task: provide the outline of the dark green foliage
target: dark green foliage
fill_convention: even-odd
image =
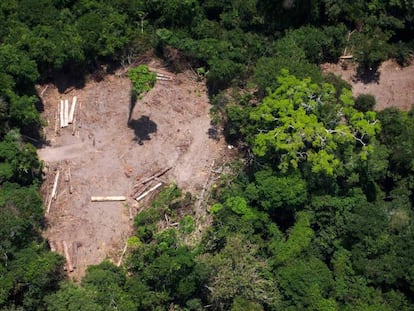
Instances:
[[[349,1],[187,0],[133,1],[85,0],[7,0],[0,3],[0,309],[5,310],[280,310],[413,310],[414,284],[413,187],[414,113],[388,109],[378,113],[379,123],[373,111],[375,99],[363,94],[354,101],[348,84],[334,75],[322,76],[317,65],[327,61],[335,62],[346,47],[358,64],[361,79],[372,78],[377,65],[391,55],[405,66],[411,58],[414,9],[410,1]],[[37,108],[43,107],[35,95],[34,83],[75,72],[81,76],[107,62],[111,70],[119,65],[128,66],[151,47],[176,71],[193,67],[198,79],[206,79],[211,94],[218,94],[213,100],[216,127],[223,121],[227,139],[243,151],[245,166],[222,173],[210,198],[212,223],[199,242],[199,229],[208,220],[193,213],[191,197],[184,197],[174,184],[163,190],[152,205],[141,212],[135,219],[135,237],[129,239],[126,263],[121,269],[108,262],[89,268],[80,286],[62,281],[62,258],[47,251],[40,235],[43,209],[38,190],[41,168],[34,148],[25,139],[41,139],[41,120]],[[153,86],[156,77],[145,67],[137,67],[128,72],[138,97]]]
[[[362,112],[373,111],[376,104],[376,100],[374,96],[370,94],[360,94],[355,100],[355,108],[360,111]]]
[[[80,310],[89,311],[99,311],[103,310],[103,307],[94,301],[94,292],[90,290],[83,287],[79,287],[74,284],[70,283],[61,283],[59,291],[47,297],[46,296],[47,308],[48,311],[76,311]]]
[[[386,60],[388,56],[390,51],[390,47],[388,43],[389,36],[380,29],[376,28],[376,29],[366,32],[361,32],[357,33],[352,36],[352,42],[354,46],[354,59],[358,62],[360,71],[364,73],[368,71],[376,70],[379,65],[382,61]]]

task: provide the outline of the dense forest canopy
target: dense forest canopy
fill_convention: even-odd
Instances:
[[[375,98],[367,95],[353,99],[349,84],[334,75],[323,75],[317,66],[323,62],[336,62],[345,51],[353,56],[361,75],[376,68],[384,60],[393,56],[401,65],[409,64],[414,45],[414,5],[413,1],[251,0],[150,0],[2,0],[0,4],[0,303],[1,310],[375,310],[414,310],[414,245],[413,190],[414,114],[393,108],[374,112]],[[161,193],[151,207],[135,218],[135,235],[129,239],[129,255],[123,267],[117,267],[108,262],[90,267],[80,285],[72,284],[63,274],[63,258],[49,250],[41,235],[43,223],[43,204],[39,193],[42,165],[37,158],[35,146],[42,143],[42,105],[34,84],[44,81],[57,83],[61,73],[81,82],[106,64],[109,72],[118,66],[127,66],[151,48],[174,70],[184,70],[189,63],[207,83],[211,97],[213,124],[224,128],[225,139],[239,147],[241,159],[230,166],[231,173],[223,175],[214,189],[209,204],[213,223],[197,243],[189,245],[185,239],[194,229],[194,221],[190,215],[180,218],[179,209],[193,204],[192,198],[173,185]],[[180,223],[177,228],[157,232],[156,223],[167,215]],[[129,73],[135,80],[140,70]]]

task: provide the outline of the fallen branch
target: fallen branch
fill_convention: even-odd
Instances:
[[[202,190],[200,196],[195,205],[195,210],[198,214],[201,207],[201,205],[204,199],[205,192],[208,186],[211,176],[212,171],[215,164],[215,160],[213,160],[211,164],[211,166],[209,170],[208,175]]]
[[[64,252],[67,264],[69,272],[73,272],[74,270],[71,258],[70,257],[70,256],[68,248],[66,241],[63,241],[63,244]]]
[[[126,253],[128,244],[126,240],[125,245],[120,258],[117,264],[117,268],[118,266],[119,268],[122,263],[123,257],[125,254]]]
[[[73,86],[64,91],[64,94],[68,94],[69,93],[76,88],[74,87],[76,86]]]
[[[41,91],[43,92],[41,92],[39,97],[42,97],[46,90],[48,89],[49,85],[45,85],[47,86]]]
[[[162,183],[160,182],[150,189],[142,194],[138,197],[136,199],[137,203],[138,202],[144,198],[146,196],[157,189],[162,186]]]
[[[113,201],[126,201],[126,197],[124,196],[92,196],[91,199],[92,202],[96,202]]]
[[[150,177],[146,179],[141,182],[143,184],[145,184],[153,180],[154,179],[159,177],[163,175],[171,169],[172,168],[171,166],[167,168],[162,170],[159,172],[158,172]]]
[[[55,176],[55,179],[51,194],[48,205],[46,212],[47,214],[49,213],[52,201],[52,200],[56,199],[56,195],[58,182],[59,178],[60,172],[58,169],[57,172]]]

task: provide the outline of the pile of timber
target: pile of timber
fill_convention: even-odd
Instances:
[[[163,74],[163,73],[156,72],[156,78],[157,80],[166,81],[171,81],[174,79],[171,76]]]
[[[58,103],[58,109],[59,113],[58,114],[60,121],[60,127],[63,128],[67,127],[70,124],[74,124],[75,120],[75,113],[77,101],[77,96],[73,96],[71,104],[69,108],[69,101],[68,99],[62,100],[60,100],[60,106]]]
[[[138,203],[139,202],[144,199],[144,198],[158,189],[164,184],[167,183],[161,179],[162,176],[169,171],[172,167],[171,166],[166,168],[165,168],[158,171],[154,174],[148,177],[144,178],[141,179],[138,183],[134,185],[134,191],[132,195],[135,199]],[[157,182],[155,185],[152,183]]]
[[[64,269],[67,271],[72,272],[76,269],[77,265],[78,257],[78,252],[79,244],[78,242],[74,242],[70,244],[68,244],[65,240],[61,241],[55,241],[49,240],[49,244],[51,252],[57,252],[64,255],[66,262]]]

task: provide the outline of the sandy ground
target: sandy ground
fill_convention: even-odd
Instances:
[[[395,106],[408,111],[414,103],[414,61],[410,66],[404,67],[399,66],[394,60],[388,60],[381,64],[378,70],[377,74],[372,75],[372,79],[369,81],[362,81],[356,77],[356,66],[350,63],[345,70],[340,64],[324,64],[320,66],[324,72],[331,72],[342,77],[343,79],[351,84],[354,96],[358,96],[360,94],[370,94],[375,96],[377,102],[376,106],[376,110],[382,110],[389,107]]]
[[[42,95],[45,109],[42,117],[48,122],[45,131],[49,146],[38,150],[39,157],[45,162],[47,170],[43,190],[45,201],[47,205],[56,173],[59,168],[60,176],[57,196],[51,205],[50,212],[46,214],[47,228],[43,235],[51,242],[67,241],[71,253],[74,243],[78,244],[77,268],[69,276],[79,281],[88,265],[97,264],[107,257],[114,262],[118,261],[126,240],[131,233],[132,225],[130,209],[134,215],[139,208],[132,197],[134,184],[139,180],[169,166],[173,167],[162,179],[168,183],[175,182],[185,191],[189,191],[197,196],[201,191],[209,175],[213,160],[219,166],[228,151],[223,140],[212,140],[208,135],[210,124],[209,111],[210,107],[204,84],[195,80],[191,73],[173,74],[166,71],[157,61],[153,61],[149,66],[172,77],[173,81],[158,81],[152,90],[136,103],[128,126],[130,98],[130,82],[128,78],[109,75],[101,82],[88,82],[84,88],[74,90],[67,94],[60,94],[54,85],[50,85]],[[74,95],[78,98],[77,120],[76,125],[61,129],[56,134],[55,119],[59,99],[71,99]],[[91,196],[128,196],[127,202],[91,202]],[[70,169],[71,181],[67,181]],[[57,250],[63,254],[63,250],[59,246]],[[43,91],[46,86],[39,86]]]

